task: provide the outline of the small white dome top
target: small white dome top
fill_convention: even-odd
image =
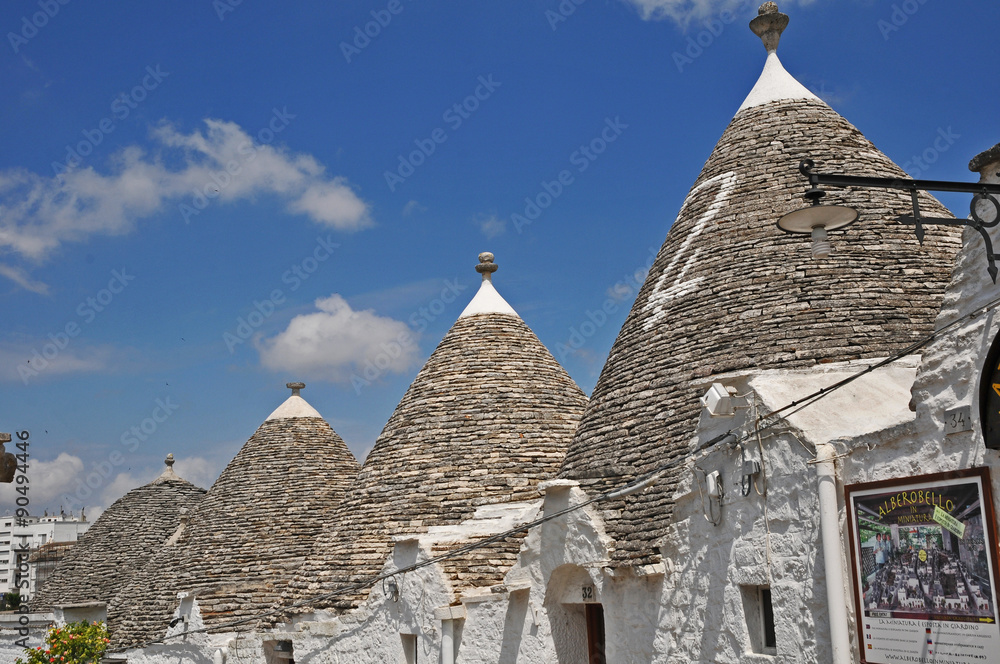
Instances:
[[[287,383],[285,386],[292,390],[292,395],[272,413],[265,421],[284,419],[312,417],[321,418],[322,416],[307,402],[300,395],[300,390],[304,388],[306,384],[299,382]]]
[[[805,87],[786,71],[775,52],[770,52],[767,57],[764,68],[757,82],[740,107],[737,112],[773,101],[792,99],[810,99],[822,102],[817,96]]]
[[[480,263],[476,266],[476,270],[482,275],[482,284],[476,295],[459,316],[459,318],[478,314],[497,313],[519,316],[516,312],[497,291],[492,283],[491,274],[498,269],[498,265],[494,262],[494,255],[488,251],[479,254]]]

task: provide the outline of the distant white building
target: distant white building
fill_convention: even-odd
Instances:
[[[61,513],[57,515],[44,515],[40,517],[27,517],[23,519],[24,525],[18,525],[19,519],[11,514],[0,517],[0,593],[10,592],[18,588],[18,570],[20,565],[22,581],[27,576],[28,584],[27,588],[21,587],[21,594],[35,595],[40,581],[44,581],[45,576],[44,569],[40,580],[38,562],[30,562],[29,558],[40,549],[52,543],[66,543],[75,542],[91,526],[86,520],[85,514],[82,510],[79,515]]]

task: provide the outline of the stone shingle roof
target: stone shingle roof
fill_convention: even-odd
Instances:
[[[142,568],[159,547],[177,530],[183,511],[192,509],[206,492],[179,477],[172,470],[172,454],[167,461],[167,469],[154,481],[131,491],[111,505],[81,537],[59,564],[31,602],[33,609],[49,609],[55,606],[99,602],[108,603]]]
[[[480,272],[484,274],[483,286],[418,374],[378,438],[339,514],[317,543],[313,555],[296,582],[297,598],[317,596],[350,582],[366,579],[378,574],[390,555],[393,536],[423,534],[432,526],[453,526],[474,516],[477,506],[538,498],[536,485],[556,473],[585,405],[585,395],[533,333],[494,289],[488,277],[495,268],[490,254],[481,254]],[[476,585],[498,584],[513,558],[503,557],[503,564],[481,569]],[[336,609],[352,608],[367,594],[363,592],[331,603]]]
[[[811,260],[808,237],[785,235],[775,224],[784,213],[803,207],[807,180],[797,171],[800,160],[813,158],[819,172],[906,177],[905,173],[872,145],[856,128],[813,95],[796,92],[773,52],[767,59],[771,77],[756,84],[779,89],[775,94],[750,93],[753,102],[738,112],[718,142],[683,205],[612,348],[561,471],[561,477],[576,479],[591,492],[600,491],[688,453],[699,421],[701,385],[706,376],[745,369],[805,367],[819,363],[892,355],[931,331],[961,238],[959,230],[934,226],[921,248],[911,228],[895,223],[896,216],[910,213],[909,193],[883,190],[832,190],[823,202],[847,204],[861,212],[858,223],[830,235],[836,252],[827,260]],[[610,534],[616,539],[616,564],[641,564],[657,560],[655,548],[671,518],[675,477],[667,477],[645,493],[605,506]],[[926,216],[951,217],[949,211],[927,194],[920,197],[921,209]]]
[[[295,393],[264,422],[236,455],[191,515],[190,523],[176,541],[164,547],[109,608],[109,624],[115,646],[126,646],[164,635],[181,591],[195,594],[206,628],[255,615],[281,604],[289,581],[307,558],[317,536],[336,511],[345,490],[354,480],[360,467],[346,445],[325,420],[297,394],[301,384],[290,384]],[[248,622],[239,629],[253,629],[255,622]]]
[[[486,589],[499,585],[516,560],[528,532],[521,532],[473,550],[445,559],[441,564],[442,571],[451,583],[457,596],[474,590]],[[432,546],[431,553],[434,557],[470,544],[474,544],[483,538],[474,539]]]

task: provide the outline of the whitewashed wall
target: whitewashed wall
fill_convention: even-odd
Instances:
[[[27,628],[29,632],[27,637],[20,633],[21,629],[25,627],[20,621],[20,615],[15,613],[5,613],[0,616],[0,664],[14,664],[15,660],[24,655],[24,648],[16,642],[26,639],[27,646],[34,648],[43,644],[45,634],[53,623],[53,616],[49,614],[27,614],[28,621]]]

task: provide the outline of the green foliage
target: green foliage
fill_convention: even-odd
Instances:
[[[21,600],[20,591],[16,589],[14,591],[0,594],[0,610],[15,610],[20,606]]]
[[[44,645],[26,649],[24,657],[16,660],[16,664],[93,664],[99,661],[106,649],[109,642],[109,634],[103,622],[89,623],[82,621],[51,628],[46,636]]]

